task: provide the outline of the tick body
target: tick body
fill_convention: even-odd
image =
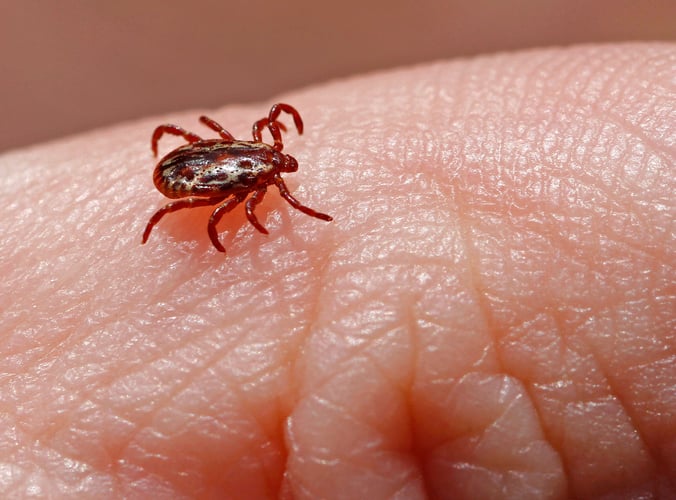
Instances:
[[[160,160],[154,170],[153,181],[158,190],[169,198],[178,200],[166,205],[155,213],[148,222],[143,235],[142,243],[146,243],[152,229],[165,214],[186,208],[215,205],[207,227],[210,238],[217,251],[226,252],[218,238],[216,227],[222,216],[244,201],[246,215],[250,223],[260,232],[269,234],[255,216],[254,209],[263,198],[269,185],[274,184],[283,198],[295,208],[308,215],[330,222],[332,217],[304,206],[291,195],[281,176],[281,172],[295,172],[299,168],[296,159],[282,152],[283,146],[281,130],[287,130],[277,119],[282,111],[291,114],[299,134],[303,132],[303,122],[297,110],[288,104],[279,103],[272,106],[268,116],[253,123],[253,141],[236,140],[230,133],[213,120],[205,116],[200,117],[200,121],[220,135],[219,139],[204,139],[175,125],[160,125],[153,133],[151,144],[153,152],[157,155],[157,144],[162,135],[166,133],[183,137],[189,143],[170,152]],[[265,128],[269,129],[274,141],[273,145],[262,143],[261,131]]]

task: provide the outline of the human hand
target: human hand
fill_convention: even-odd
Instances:
[[[256,213],[271,235],[258,234],[238,208],[218,226],[228,256],[213,250],[205,232],[209,207],[167,215],[142,247],[139,239],[149,215],[167,201],[152,187],[149,136],[155,125],[168,120],[208,137],[193,113],[150,119],[3,155],[1,231],[2,433],[1,496],[125,497],[470,498],[538,498],[674,496],[675,461],[676,373],[674,331],[674,46],[644,44],[535,51],[428,65],[340,81],[279,98],[298,107],[306,123],[305,135],[285,134],[286,151],[300,161],[299,171],[285,177],[294,196],[336,219],[328,224],[294,211],[272,189]],[[267,113],[268,103],[209,112],[238,138],[249,138],[250,123]],[[162,141],[160,155],[181,142]]]

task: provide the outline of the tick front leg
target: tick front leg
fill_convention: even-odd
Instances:
[[[274,181],[280,192],[281,196],[295,208],[308,215],[327,221],[331,221],[334,219],[330,216],[316,211],[308,207],[303,205],[291,195],[281,176],[275,175]]]
[[[254,123],[252,131],[254,142],[262,142],[262,136],[261,129],[267,126],[274,140],[273,148],[278,151],[282,151],[283,145],[279,122],[271,121],[267,118],[264,118]]]
[[[240,193],[226,200],[214,210],[209,220],[208,227],[208,233],[214,247],[219,251],[225,253],[226,251],[222,244],[219,242],[216,226],[224,214],[232,210],[245,199],[248,193]]]
[[[212,119],[206,116],[200,116],[199,121],[218,133],[226,142],[231,142],[235,141],[234,136],[222,127],[222,126]]]
[[[257,230],[264,234],[269,234],[268,230],[261,225],[254,213],[255,207],[261,202],[263,198],[266,193],[266,187],[263,187],[255,192],[247,201],[245,205],[246,210],[246,214],[249,221]]]
[[[162,135],[166,133],[182,137],[190,143],[201,141],[203,139],[195,134],[187,131],[181,127],[171,124],[164,124],[166,125],[161,125],[156,128],[152,136],[151,145],[154,155],[157,156],[158,148],[158,142]]]
[[[299,134],[302,135],[303,131],[303,123],[299,113],[293,106],[287,104],[281,103],[277,103],[271,107],[268,118],[271,122],[275,122],[282,111],[291,114]]]
[[[142,244],[145,244],[153,227],[158,223],[165,214],[186,208],[191,208],[212,205],[219,203],[225,198],[220,197],[218,198],[188,198],[169,203],[160,209],[152,216],[148,222],[142,237]]]

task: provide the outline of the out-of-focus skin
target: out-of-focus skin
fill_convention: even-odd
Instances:
[[[153,187],[150,135],[156,125],[170,121],[208,138],[215,135],[196,121],[201,111],[150,118],[0,156],[0,333],[0,496],[104,497],[357,498],[526,498],[671,497],[676,495],[676,307],[674,277],[675,45],[644,44],[546,50],[446,62],[354,78],[275,98],[296,106],[305,120],[306,134],[285,133],[285,151],[299,159],[299,172],[284,176],[294,197],[336,218],[331,224],[297,213],[271,189],[256,213],[271,235],[258,234],[238,208],[219,225],[227,257],[212,248],[205,231],[210,208],[181,211],[163,218],[144,247],[139,243],[147,218],[166,201]],[[268,113],[268,102],[208,112],[238,138],[250,138],[250,123]],[[178,138],[162,138],[160,155],[183,142]]]
[[[117,0],[113,2],[51,2],[29,1],[2,2],[0,21],[0,151],[127,120],[169,111],[267,99],[280,93],[330,79],[380,69],[477,54],[537,47],[636,40],[676,41],[676,3],[672,0],[597,0],[581,3],[564,0],[532,0],[506,1],[484,0],[421,0],[395,3],[389,0],[343,0],[339,2],[228,0],[155,1]]]

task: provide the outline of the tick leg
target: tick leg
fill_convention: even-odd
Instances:
[[[142,244],[145,244],[153,227],[160,221],[162,217],[168,213],[174,212],[181,209],[212,205],[219,203],[225,198],[219,197],[217,198],[187,198],[169,203],[160,209],[152,216],[148,222],[142,237]]]
[[[208,225],[208,233],[214,247],[219,251],[225,253],[225,249],[219,241],[216,226],[224,214],[232,210],[245,199],[248,193],[245,192],[237,194],[232,197],[225,200],[222,204],[217,207],[211,215]]]
[[[299,113],[295,108],[290,105],[282,103],[277,103],[271,107],[268,118],[270,122],[275,122],[282,111],[291,114],[299,134],[302,135],[303,131],[303,123]]]
[[[253,128],[253,134],[254,138],[257,142],[261,142],[261,134],[260,130],[266,126],[269,122],[269,118],[264,118],[254,123]],[[282,131],[287,132],[287,127],[281,122],[275,121],[276,126]]]
[[[158,142],[162,135],[166,133],[173,135],[181,136],[190,143],[201,141],[203,139],[195,134],[187,131],[181,127],[171,124],[164,124],[166,125],[161,125],[156,128],[152,136],[151,145],[154,155],[157,156],[158,147],[157,149]]]
[[[255,142],[262,142],[262,135],[261,130],[267,126],[273,136],[274,142],[273,148],[278,151],[282,151],[283,145],[280,129],[286,131],[286,127],[280,122],[277,119],[282,111],[291,114],[299,134],[303,134],[303,122],[297,110],[288,104],[278,103],[271,107],[268,117],[260,120],[254,123],[252,133]]]
[[[279,122],[269,120],[269,118],[264,118],[254,123],[252,131],[254,142],[262,142],[262,136],[261,129],[267,126],[274,140],[273,148],[278,151],[282,151],[283,145]]]
[[[280,192],[281,196],[295,208],[308,215],[327,221],[333,221],[332,217],[326,214],[321,213],[303,205],[291,195],[281,176],[275,175],[274,181]]]
[[[257,230],[264,234],[269,234],[268,230],[260,224],[255,215],[254,212],[255,207],[261,202],[263,198],[266,193],[266,187],[264,187],[254,192],[254,193],[247,201],[245,205],[246,210],[246,214],[249,221]]]
[[[226,142],[231,142],[235,141],[234,136],[222,127],[222,126],[212,119],[206,116],[200,116],[199,121],[218,133]]]

